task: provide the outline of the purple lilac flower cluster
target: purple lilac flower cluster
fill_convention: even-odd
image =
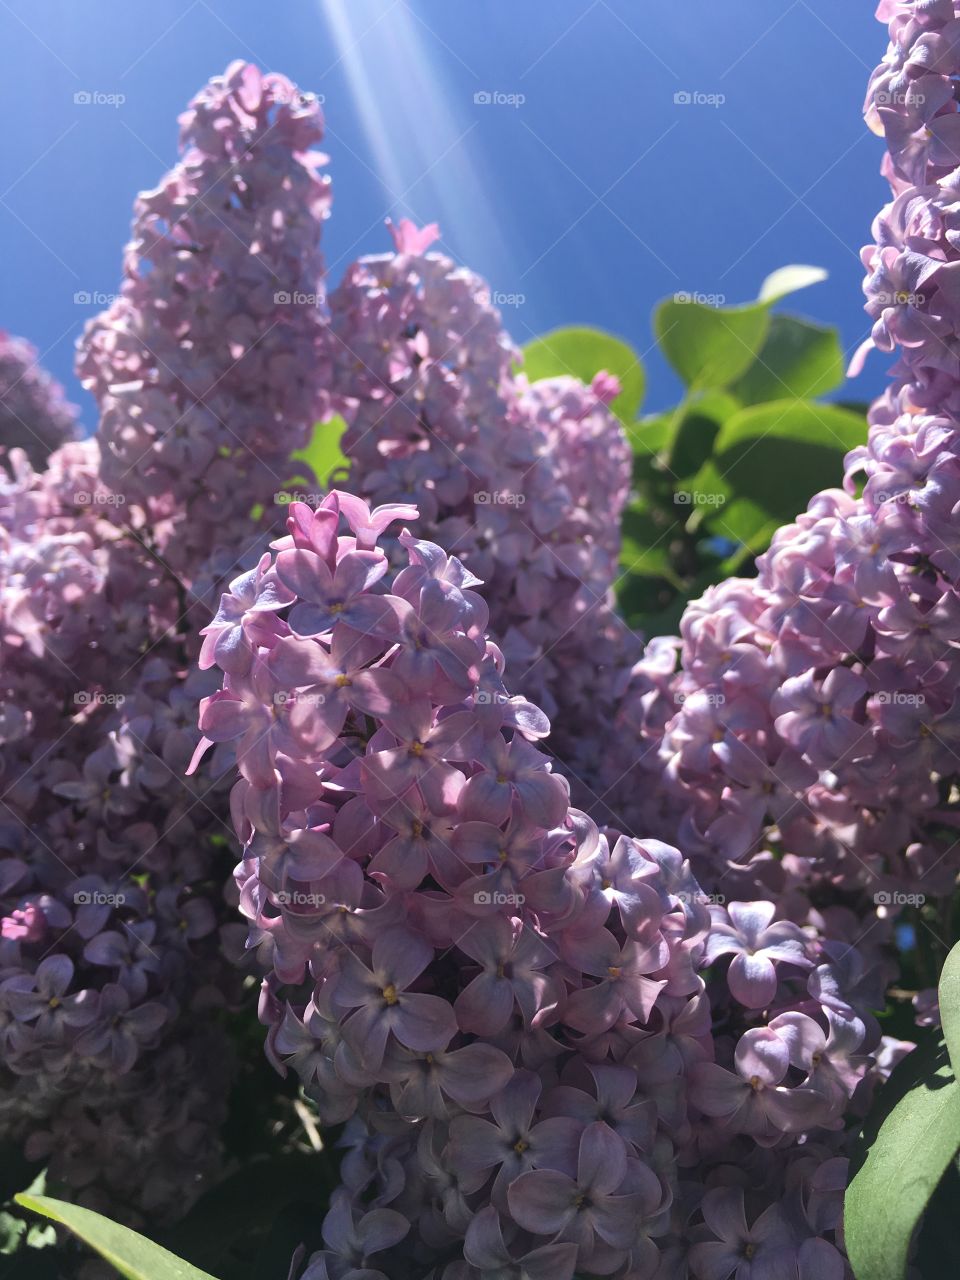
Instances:
[[[101,405],[102,479],[142,508],[144,521],[167,561],[179,570],[208,556],[210,546],[249,545],[251,510],[290,481],[290,455],[308,442],[313,424],[326,413],[325,324],[320,226],[330,210],[330,182],[320,171],[327,158],[314,148],[323,136],[322,112],[315,97],[302,93],[286,78],[238,61],[209,83],[180,118],[182,159],[157,188],[138,197],[121,293],[113,305],[86,327],[77,372]]]
[[[550,745],[574,780],[593,772],[608,724],[639,652],[639,642],[615,613],[612,597],[620,546],[620,516],[630,491],[631,455],[622,427],[607,407],[620,390],[616,379],[601,371],[589,387],[571,376],[530,382],[514,370],[520,356],[503,329],[486,283],[440,254],[427,253],[438,231],[404,222],[393,228],[395,253],[365,257],[350,267],[330,298],[335,397],[349,425],[342,444],[350,463],[350,488],[373,504],[415,500],[422,514],[421,532],[442,544],[483,580],[492,626],[521,691],[544,707],[554,724]]]
[[[233,1070],[221,1011],[239,1006],[240,974],[226,959],[233,911],[225,902],[229,751],[188,782],[184,776],[197,741],[195,700],[214,686],[195,666],[197,617],[210,618],[222,581],[265,546],[275,492],[326,403],[317,351],[322,311],[292,299],[319,286],[318,239],[330,196],[311,146],[322,136],[319,106],[284,79],[237,63],[203,89],[184,117],[184,155],[156,192],[140,197],[122,296],[85,334],[78,365],[103,407],[97,439],[63,446],[38,473],[20,449],[7,455],[11,474],[0,482],[0,730],[3,787],[0,799],[0,1046],[3,1075],[2,1133],[48,1164],[49,1181],[115,1213],[181,1214],[220,1163],[219,1136]]]
[[[790,894],[802,919],[808,900],[826,886],[843,890],[873,945],[904,899],[950,895],[957,875],[960,643],[960,562],[956,512],[960,494],[960,316],[949,284],[960,267],[958,196],[960,141],[954,77],[960,74],[960,8],[949,0],[879,6],[891,32],[890,52],[871,80],[866,117],[888,140],[885,166],[895,197],[874,223],[876,243],[865,250],[867,310],[875,324],[866,347],[899,352],[892,386],[871,408],[868,443],[847,455],[843,489],[820,492],[794,524],[778,531],[754,581],[728,581],[688,608],[681,626],[680,673],[674,676],[674,642],[656,642],[639,665],[623,720],[641,744],[624,785],[611,776],[608,803],[645,828],[681,842],[706,880],[774,899]],[[635,805],[641,778],[663,780],[666,795]]]
[[[316,511],[297,503],[255,582],[238,579],[206,633],[201,666],[220,666],[224,687],[201,703],[202,753],[213,744],[235,743],[240,773],[230,804],[243,855],[236,874],[251,946],[270,964],[260,1003],[270,1056],[282,1073],[293,1069],[326,1126],[346,1122],[341,1182],[324,1223],[325,1249],[310,1259],[303,1280],[435,1276],[451,1280],[587,1275],[707,1279],[728,1275],[747,1257],[756,1276],[844,1277],[837,1236],[846,1165],[841,1152],[843,1117],[866,1072],[880,1033],[868,1010],[874,992],[851,947],[833,944],[813,922],[802,928],[767,901],[709,905],[677,849],[601,829],[569,803],[569,787],[539,748],[550,726],[540,708],[505,687],[503,654],[485,634],[489,614],[476,577],[457,559],[405,530],[398,537],[409,562],[393,576],[380,540],[394,521],[415,519],[415,507],[395,504],[373,509],[352,494],[333,491]]]
[[[223,911],[210,835],[217,830],[209,777],[185,788],[180,777],[193,745],[190,705],[197,676],[185,681],[185,638],[177,632],[178,594],[156,562],[118,521],[116,506],[99,504],[98,443],[85,440],[53,453],[44,472],[34,472],[21,450],[11,452],[15,476],[0,486],[0,737],[3,789],[0,805],[0,1067],[3,1095],[0,1129],[4,1139],[23,1141],[27,1157],[46,1163],[51,1186],[65,1186],[92,1204],[128,1214],[179,1212],[218,1164],[218,1135],[231,1071],[227,1046],[211,1021],[236,985],[222,960],[215,926]]]
[[[62,386],[39,366],[37,350],[23,339],[0,330],[0,463],[9,467],[9,454],[14,447],[23,450],[35,466],[40,466],[49,453],[77,436],[77,409],[68,403]]]

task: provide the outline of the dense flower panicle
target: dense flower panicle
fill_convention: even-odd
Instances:
[[[908,1046],[884,1037],[873,1014],[893,973],[890,939],[905,894],[947,895],[955,884],[958,604],[955,258],[952,79],[960,24],[952,2],[881,0],[894,44],[871,89],[870,120],[886,132],[894,197],[865,256],[873,346],[904,351],[893,389],[872,409],[869,443],[848,457],[845,488],[822,492],[761,558],[757,581],[729,580],[687,608],[678,638],[655,638],[643,653],[612,607],[631,454],[610,405],[620,388],[609,374],[528,383],[483,282],[432,250],[437,228],[393,227],[394,252],[355,262],[326,305],[317,240],[329,203],[318,105],[280,77],[235,63],[183,115],[183,158],[155,192],[140,197],[121,298],[86,334],[78,367],[103,409],[97,441],[65,443],[39,472],[14,448],[0,473],[0,1064],[0,1127],[77,1197],[124,1216],[177,1214],[215,1171],[232,1061],[219,1013],[239,1003],[224,897],[240,904],[270,1062],[299,1082],[325,1126],[343,1125],[341,1180],[323,1219],[324,1248],[292,1269],[303,1280],[721,1279],[735,1273],[841,1280],[845,1129]],[[296,472],[291,455],[330,408],[344,413],[351,492],[286,507],[286,530],[266,549],[276,493]],[[218,853],[228,811],[243,852],[226,896]],[[935,999],[919,992],[917,1021],[936,1021]]]
[[[259,504],[272,506],[273,495],[292,480],[290,454],[308,442],[313,424],[327,412],[323,260],[319,250],[320,229],[330,207],[330,181],[321,172],[325,157],[314,148],[322,137],[322,113],[316,98],[301,93],[285,78],[237,61],[205,87],[182,116],[181,159],[155,190],[138,197],[120,297],[104,314],[89,323],[79,348],[78,373],[100,403],[104,482],[125,497],[176,570],[187,571],[208,556],[211,546],[250,543],[250,512]]]
[[[95,1206],[128,1216],[178,1214],[219,1166],[219,1134],[231,1070],[227,1047],[210,1011],[235,1002],[234,981],[221,956],[216,930],[222,911],[212,836],[220,827],[213,777],[185,787],[181,779],[195,742],[192,711],[199,675],[185,676],[183,643],[177,634],[178,594],[156,561],[116,518],[116,507],[98,503],[98,445],[89,441],[64,446],[38,474],[18,449],[10,455],[15,477],[0,486],[0,753],[4,790],[0,827],[0,1068],[5,1096],[0,1125],[4,1138],[24,1142],[27,1157],[46,1162],[51,1186],[61,1186]]]
[[[425,536],[435,537],[484,582],[492,630],[504,650],[519,690],[542,705],[553,721],[551,747],[575,780],[590,776],[595,752],[640,648],[614,610],[611,589],[617,574],[620,516],[628,495],[631,471],[630,452],[623,430],[606,405],[620,392],[615,378],[601,372],[590,387],[569,376],[532,383],[512,371],[520,356],[503,329],[484,282],[440,254],[427,252],[438,232],[405,222],[394,229],[395,253],[360,259],[331,293],[335,397],[349,424],[342,443],[350,464],[350,487],[372,504],[415,500]]]
[[[52,451],[78,435],[77,408],[68,403],[63,387],[40,366],[37,350],[25,340],[0,330],[0,462],[10,468],[9,452],[16,448],[23,450],[35,466],[39,466]]]
[[[231,1055],[218,1011],[237,1006],[240,980],[221,947],[224,824],[228,814],[227,750],[190,781],[183,778],[196,744],[195,699],[212,688],[212,676],[192,670],[194,618],[217,586],[265,540],[275,492],[325,404],[318,239],[330,196],[314,146],[321,134],[319,107],[285,80],[237,63],[200,93],[183,118],[184,158],[156,192],[141,197],[123,291],[108,314],[88,328],[80,368],[103,408],[98,439],[63,445],[37,473],[22,450],[10,450],[0,481],[0,766],[5,785],[0,830],[0,1019],[4,1087],[10,1090],[2,1130],[49,1164],[49,1177],[71,1192],[123,1216],[180,1214],[220,1167],[219,1132],[232,1076]],[[258,526],[250,517],[256,503],[267,509]]]
[[[294,1071],[325,1125],[346,1123],[342,1180],[323,1225],[326,1248],[308,1261],[304,1280],[338,1280],[350,1274],[475,1280],[532,1275],[680,1276],[691,1237],[699,1242],[693,1274],[708,1276],[707,1259],[730,1242],[763,1187],[766,1225],[750,1227],[781,1267],[813,1255],[830,1275],[843,1269],[834,1241],[842,1176],[835,1171],[843,1115],[866,1073],[879,1035],[860,972],[812,921],[802,928],[769,903],[737,902],[710,910],[681,853],[666,845],[601,829],[569,803],[569,787],[540,749],[550,723],[534,704],[507,691],[502,653],[484,634],[489,613],[477,578],[456,558],[405,530],[395,540],[389,524],[417,517],[409,505],[378,509],[334,490],[316,511],[295,503],[273,557],[233,585],[205,636],[204,654],[223,672],[223,687],[201,703],[202,748],[234,742],[240,771],[231,808],[243,852],[236,874],[251,947],[270,960],[260,1006],[269,1055],[281,1073]],[[711,1038],[713,1012],[740,1041]],[[408,561],[393,572],[381,539]],[[712,1213],[703,1194],[707,1193],[731,1208]],[[727,973],[706,987],[700,968]]]

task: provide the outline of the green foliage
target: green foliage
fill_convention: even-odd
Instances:
[[[731,574],[749,574],[755,556],[765,550],[776,527],[793,520],[818,490],[841,484],[844,453],[866,440],[865,414],[860,408],[826,404],[817,399],[843,386],[843,354],[836,330],[772,310],[782,298],[825,278],[818,268],[799,266],[776,271],[762,285],[756,302],[724,308],[681,294],[657,307],[652,325],[663,353],[684,382],[685,394],[677,408],[629,423],[626,430],[634,453],[634,492],[624,520],[618,599],[628,623],[650,635],[674,629],[687,600]],[[599,364],[576,370],[589,379]]]
[[[803,399],[826,395],[841,385],[844,380],[844,357],[836,330],[797,317],[773,315],[766,338],[754,363],[732,387],[733,394],[743,405],[754,405],[785,398]]]
[[[209,1190],[174,1227],[157,1242],[84,1208],[31,1192],[14,1197],[17,1204],[63,1226],[111,1263],[126,1280],[273,1280],[279,1280],[287,1274],[294,1251],[304,1244],[307,1254],[323,1247],[320,1227],[331,1194],[338,1181],[338,1160],[332,1147],[316,1153],[289,1152],[280,1156],[253,1160]],[[25,1225],[14,1220],[10,1229],[14,1236],[22,1235]],[[255,1190],[256,1212],[251,1212],[251,1193]]]
[[[88,1209],[47,1197],[23,1194],[16,1197],[17,1203],[50,1220],[66,1227],[114,1267],[125,1280],[215,1280],[209,1273],[201,1271],[140,1234]]]
[[[249,1161],[238,1171],[212,1187],[163,1240],[168,1247],[197,1266],[212,1271],[223,1280],[275,1280],[286,1276],[293,1250],[303,1242],[309,1252],[324,1247],[319,1230],[331,1194],[338,1182],[338,1161],[331,1136],[330,1146],[317,1153],[289,1152],[280,1156]],[[251,1188],[256,1188],[256,1214],[249,1212]]]
[[[724,388],[746,373],[757,357],[769,330],[769,312],[766,303],[721,309],[698,301],[674,298],[663,302],[656,311],[654,321],[655,336],[664,354],[687,387],[695,391],[707,388]]]
[[[957,1274],[960,1269],[960,1248],[955,1227],[957,1196],[960,1186],[956,1165],[960,1144],[960,1087],[956,1070],[960,1055],[960,944],[949,955],[940,980],[939,995],[944,1038],[931,1036],[900,1064],[882,1088],[854,1144],[851,1181],[844,1201],[844,1228],[847,1251],[857,1280],[905,1280],[909,1266],[919,1262],[921,1276]]]
[[[621,384],[621,393],[611,405],[613,412],[628,426],[633,424],[642,401],[645,385],[645,374],[641,359],[627,343],[602,331],[585,327],[570,327],[553,331],[533,341],[523,348],[523,370],[531,382],[559,376],[573,376],[588,384],[599,371],[604,370],[617,376]]]
[[[871,1130],[861,1136],[860,1165],[847,1190],[844,1213],[845,1243],[857,1280],[905,1280],[911,1243],[918,1223],[931,1196],[960,1147],[960,1089],[943,1046],[935,1043],[928,1052],[916,1051],[907,1059],[915,1079],[893,1106],[885,1095],[889,1085],[882,1089],[871,1117]],[[872,1130],[882,1120],[875,1134]]]
[[[712,456],[692,482],[692,488],[717,499],[709,522],[714,532],[747,544],[752,551],[761,550],[752,521],[744,525],[736,509],[743,504],[759,514],[764,527],[791,523],[807,498],[824,486],[840,484],[844,454],[864,440],[864,420],[844,409],[802,400],[779,400],[739,410],[725,420],[713,443]]]
[[[323,488],[330,487],[330,481],[334,473],[346,468],[348,464],[342,451],[340,443],[347,424],[341,416],[335,414],[328,419],[315,425],[312,439],[306,448],[293,454],[294,459],[305,462],[311,469]]]

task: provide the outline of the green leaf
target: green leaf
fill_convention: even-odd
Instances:
[[[941,1022],[951,1062],[955,1072],[960,1068],[960,944],[956,944],[949,953],[940,976],[938,992]]]
[[[689,401],[673,415],[673,429],[669,447],[665,452],[665,467],[676,480],[696,474],[710,455],[717,437],[724,423],[741,408],[733,397],[723,392],[708,392]]]
[[[761,287],[758,301],[766,303],[773,303],[788,295],[824,281],[828,278],[828,274],[824,269],[807,265],[796,264],[786,266],[775,271],[765,279]]]
[[[931,1196],[960,1147],[960,1089],[942,1045],[925,1052],[916,1049],[906,1061],[919,1080],[898,1099],[877,1130],[875,1117],[869,1117],[861,1140],[860,1165],[847,1190],[844,1208],[845,1245],[857,1280],[904,1280],[913,1235]],[[891,1088],[894,1095],[903,1088],[903,1074],[895,1081],[893,1077],[881,1090],[874,1107],[882,1114],[888,1104],[886,1094]]]
[[[745,406],[793,397],[800,399],[822,396],[842,385],[845,375],[843,352],[836,329],[793,317],[776,315],[772,317],[768,335],[754,363],[730,390]]]
[[[957,1231],[957,1206],[960,1201],[960,1175],[954,1162],[949,1166],[928,1205],[920,1226],[914,1263],[918,1275],[925,1277],[960,1276],[960,1235]]]
[[[127,1280],[215,1280],[207,1273],[199,1270],[138,1233],[88,1209],[44,1196],[22,1194],[15,1197],[18,1204],[68,1228],[112,1265]]]
[[[212,1269],[225,1280],[248,1280],[253,1275],[256,1258],[278,1217],[292,1208],[309,1207],[321,1220],[337,1182],[340,1152],[333,1145],[313,1154],[295,1152],[247,1161],[239,1169],[211,1187],[164,1237],[164,1242],[178,1254],[188,1258],[194,1265]],[[257,1212],[253,1215],[248,1208],[250,1187],[257,1186]]]
[[[713,457],[691,483],[692,491],[726,495],[726,507],[718,503],[713,521],[719,534],[732,518],[732,502],[739,499],[750,503],[758,514],[756,519],[779,524],[791,522],[818,490],[841,482],[843,455],[866,439],[866,423],[860,416],[834,406],[809,402],[781,401],[743,409],[725,422],[715,443]]]
[[[669,526],[658,522],[642,507],[635,504],[624,511],[622,523],[622,545],[620,561],[621,573],[627,576],[637,575],[662,578],[677,586],[669,561]]]
[[[570,327],[554,330],[523,347],[523,369],[530,381],[562,376],[575,376],[588,385],[599,371],[605,370],[619,378],[622,393],[611,403],[611,410],[626,424],[632,424],[637,416],[645,388],[645,374],[640,356],[624,341],[603,331],[585,327]]]
[[[350,466],[341,448],[341,440],[347,425],[341,416],[335,414],[330,418],[315,425],[311,441],[305,448],[294,453],[292,458],[306,462],[324,488],[331,487],[330,479],[334,471]]]
[[[740,306],[722,307],[708,305],[689,295],[678,294],[660,304],[654,315],[654,331],[665,356],[688,387],[695,389],[724,389],[739,379],[753,364],[767,339],[771,306],[786,295],[826,279],[826,273],[818,268],[798,265],[783,267],[764,280],[758,301]]]
[[[664,355],[688,387],[695,389],[722,389],[740,377],[753,363],[766,338],[770,321],[767,305],[757,303],[741,307],[721,308],[675,298],[659,304],[654,316],[654,331]]]

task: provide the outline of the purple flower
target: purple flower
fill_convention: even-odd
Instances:
[[[407,990],[433,959],[433,949],[423,939],[403,928],[393,928],[379,935],[374,942],[369,968],[351,950],[345,955],[335,992],[335,1000],[342,1008],[355,1010],[343,1025],[344,1038],[367,1069],[375,1071],[380,1067],[391,1033],[402,1046],[414,1051],[427,1053],[444,1050],[456,1031],[456,1021],[451,1006],[437,996],[412,992]]]
[[[300,636],[314,636],[330,632],[334,627],[345,625],[362,634],[389,636],[397,630],[397,618],[389,600],[383,596],[368,594],[369,588],[383,577],[389,566],[382,552],[354,551],[340,559],[333,573],[321,557],[308,549],[281,551],[277,558],[276,571],[281,583],[300,599],[290,612],[290,627]]]
[[[692,1245],[689,1264],[698,1280],[737,1280],[793,1280],[797,1273],[797,1253],[792,1234],[779,1205],[773,1203],[757,1217],[752,1227],[748,1227],[744,1211],[743,1191],[733,1187],[717,1187],[707,1192],[700,1207],[706,1226],[716,1239]]]
[[[509,816],[513,797],[518,800],[528,820],[544,829],[555,827],[562,821],[568,806],[568,793],[564,780],[550,772],[547,758],[518,733],[508,745],[498,735],[486,744],[479,757],[484,769],[472,777],[465,786],[460,808],[464,817],[500,823]]]
[[[18,1023],[30,1023],[40,1040],[56,1043],[61,1042],[72,1032],[89,1025],[97,1015],[97,996],[93,990],[83,990],[66,995],[74,979],[74,965],[66,955],[51,955],[42,960],[33,974],[19,974],[6,979],[0,987],[3,1002]]]
[[[572,1280],[577,1258],[577,1246],[572,1243],[548,1244],[523,1253],[521,1257],[513,1257],[504,1241],[501,1221],[493,1206],[486,1206],[474,1216],[467,1229],[464,1242],[464,1259],[484,1275],[496,1280]]]
[[[645,1207],[646,1197],[642,1191],[620,1191],[628,1179],[628,1163],[625,1145],[606,1125],[598,1122],[585,1128],[580,1139],[575,1177],[553,1169],[530,1170],[518,1176],[508,1189],[509,1211],[520,1225],[535,1233],[546,1234],[577,1244],[585,1258],[589,1256],[595,1236],[614,1249],[628,1251],[639,1235],[638,1217]]]
[[[331,1206],[323,1220],[323,1235],[325,1241],[337,1259],[360,1271],[366,1270],[368,1259],[373,1255],[392,1248],[408,1234],[410,1224],[402,1214],[388,1208],[377,1208],[361,1214],[356,1213],[346,1192],[336,1190],[331,1198]]]
[[[721,1120],[734,1131],[749,1134],[762,1146],[771,1146],[785,1133],[793,1133],[814,1127],[826,1118],[828,1109],[824,1099],[810,1088],[789,1088],[781,1084],[790,1067],[790,1048],[774,1029],[753,1028],[743,1034],[737,1044],[735,1054],[735,1074],[712,1062],[695,1065],[691,1074],[691,1096],[698,1107],[706,1114]]]
[[[83,1031],[76,1043],[77,1053],[89,1058],[101,1067],[121,1075],[132,1069],[143,1047],[148,1046],[169,1017],[168,1010],[155,1001],[132,1007],[129,992],[120,985],[111,983],[102,988],[96,1020]]]
[[[570,1115],[558,1115],[536,1121],[535,1116],[541,1092],[541,1081],[530,1071],[516,1071],[506,1087],[493,1093],[490,1104],[491,1120],[475,1116],[458,1116],[451,1121],[448,1159],[461,1175],[475,1175],[478,1187],[484,1183],[489,1172],[497,1171],[491,1195],[494,1203],[504,1210],[509,1187],[523,1172],[538,1168],[559,1171],[572,1176],[576,1173],[580,1138],[585,1123]]]
[[[455,1001],[454,1010],[459,1025],[465,1031],[483,1035],[494,1035],[506,1026],[516,1007],[527,1027],[546,1018],[557,1008],[561,995],[560,984],[544,972],[558,959],[557,952],[527,924],[494,915],[478,921],[458,940],[459,949],[481,966],[481,972],[464,987]]]
[[[708,965],[726,954],[735,956],[727,972],[727,980],[731,994],[748,1009],[761,1009],[770,1004],[777,991],[776,963],[784,963],[806,968],[813,967],[807,955],[803,934],[797,926],[788,921],[772,922],[777,906],[771,902],[750,902],[732,902],[728,909],[714,908],[714,920],[704,955],[704,963]]]

